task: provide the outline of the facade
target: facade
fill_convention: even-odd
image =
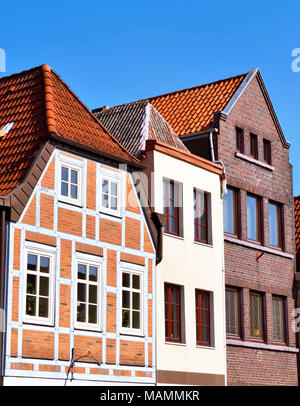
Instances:
[[[148,98],[150,102],[168,123],[191,152],[213,161],[221,161],[226,169],[228,192],[224,201],[224,241],[226,297],[227,361],[227,385],[298,385],[296,336],[293,327],[293,312],[295,307],[294,280],[295,273],[292,168],[289,161],[289,144],[285,139],[258,68],[249,73],[184,90]]]
[[[1,237],[1,277],[5,280],[1,286],[6,317],[5,332],[2,336],[2,376],[4,385],[91,385],[154,384],[156,375],[155,362],[155,303],[156,243],[160,228],[141,207],[132,180],[132,172],[142,166],[107,131],[51,69],[47,65],[0,80],[0,92],[9,89],[10,109],[0,106],[1,120],[16,122],[13,128],[0,142],[8,155],[6,176],[1,172],[3,183]],[[15,169],[25,161],[28,169],[24,178]],[[22,98],[23,92],[37,97]],[[13,154],[10,150],[12,143],[17,145]],[[22,111],[26,113],[24,118],[16,115]],[[28,158],[28,163],[22,156],[22,149]],[[38,149],[38,154],[28,153]],[[42,146],[34,145],[43,140]]]
[[[95,111],[96,115],[105,126],[130,152],[139,156],[145,167],[141,181],[143,187],[139,186],[139,192],[148,191],[145,198],[140,200],[150,202],[154,212],[164,214],[166,218],[163,240],[163,260],[157,265],[156,280],[157,303],[156,308],[157,332],[157,352],[156,361],[158,385],[226,385],[225,312],[225,286],[223,256],[223,194],[224,176],[222,166],[191,154],[178,138],[172,129],[149,102],[141,102]]]

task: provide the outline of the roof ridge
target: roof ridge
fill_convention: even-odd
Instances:
[[[26,69],[22,71],[15,73],[6,76],[0,77],[0,82],[2,81],[9,80],[14,77],[23,75],[34,71],[39,70],[44,66],[49,66],[44,64],[28,69]]]
[[[44,78],[44,92],[45,102],[46,120],[48,131],[50,134],[52,132],[57,133],[55,123],[55,117],[54,110],[53,97],[52,82],[52,78],[51,76],[53,71],[51,69],[48,64],[45,64],[41,66]]]

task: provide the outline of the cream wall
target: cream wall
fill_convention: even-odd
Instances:
[[[163,258],[156,271],[157,289],[157,370],[189,372],[226,375],[225,316],[223,257],[223,213],[222,200],[220,194],[220,177],[213,173],[156,151],[148,152],[146,161],[149,168],[154,168],[152,175],[153,189],[152,200],[155,211],[163,214],[163,177],[170,178],[183,184],[183,238],[170,236],[165,234],[163,240]],[[184,286],[185,344],[165,343],[164,314],[164,285],[165,281]],[[213,328],[214,346],[210,348],[196,346],[195,295],[195,289],[201,289],[213,292]],[[193,187],[211,193],[212,217],[212,245],[207,245],[194,242],[194,226]]]

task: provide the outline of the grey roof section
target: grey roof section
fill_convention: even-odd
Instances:
[[[165,143],[182,151],[189,152],[189,151],[178,137],[170,126],[148,100],[141,100],[143,101],[134,102],[110,108],[106,107],[92,111],[99,120],[109,131],[132,155],[136,155],[145,149],[145,144],[146,140],[156,140]]]

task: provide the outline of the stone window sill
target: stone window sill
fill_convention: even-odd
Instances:
[[[246,161],[257,165],[265,169],[272,171],[276,170],[275,169],[274,167],[270,165],[265,163],[265,162],[260,161],[248,156],[243,154],[239,152],[237,152],[236,151],[235,156]]]
[[[243,341],[232,339],[227,339],[226,342],[227,345],[238,346],[242,347],[259,349],[264,350],[280,351],[283,352],[298,353],[299,349],[294,347],[290,347],[282,345],[275,345],[262,343],[254,342]]]

